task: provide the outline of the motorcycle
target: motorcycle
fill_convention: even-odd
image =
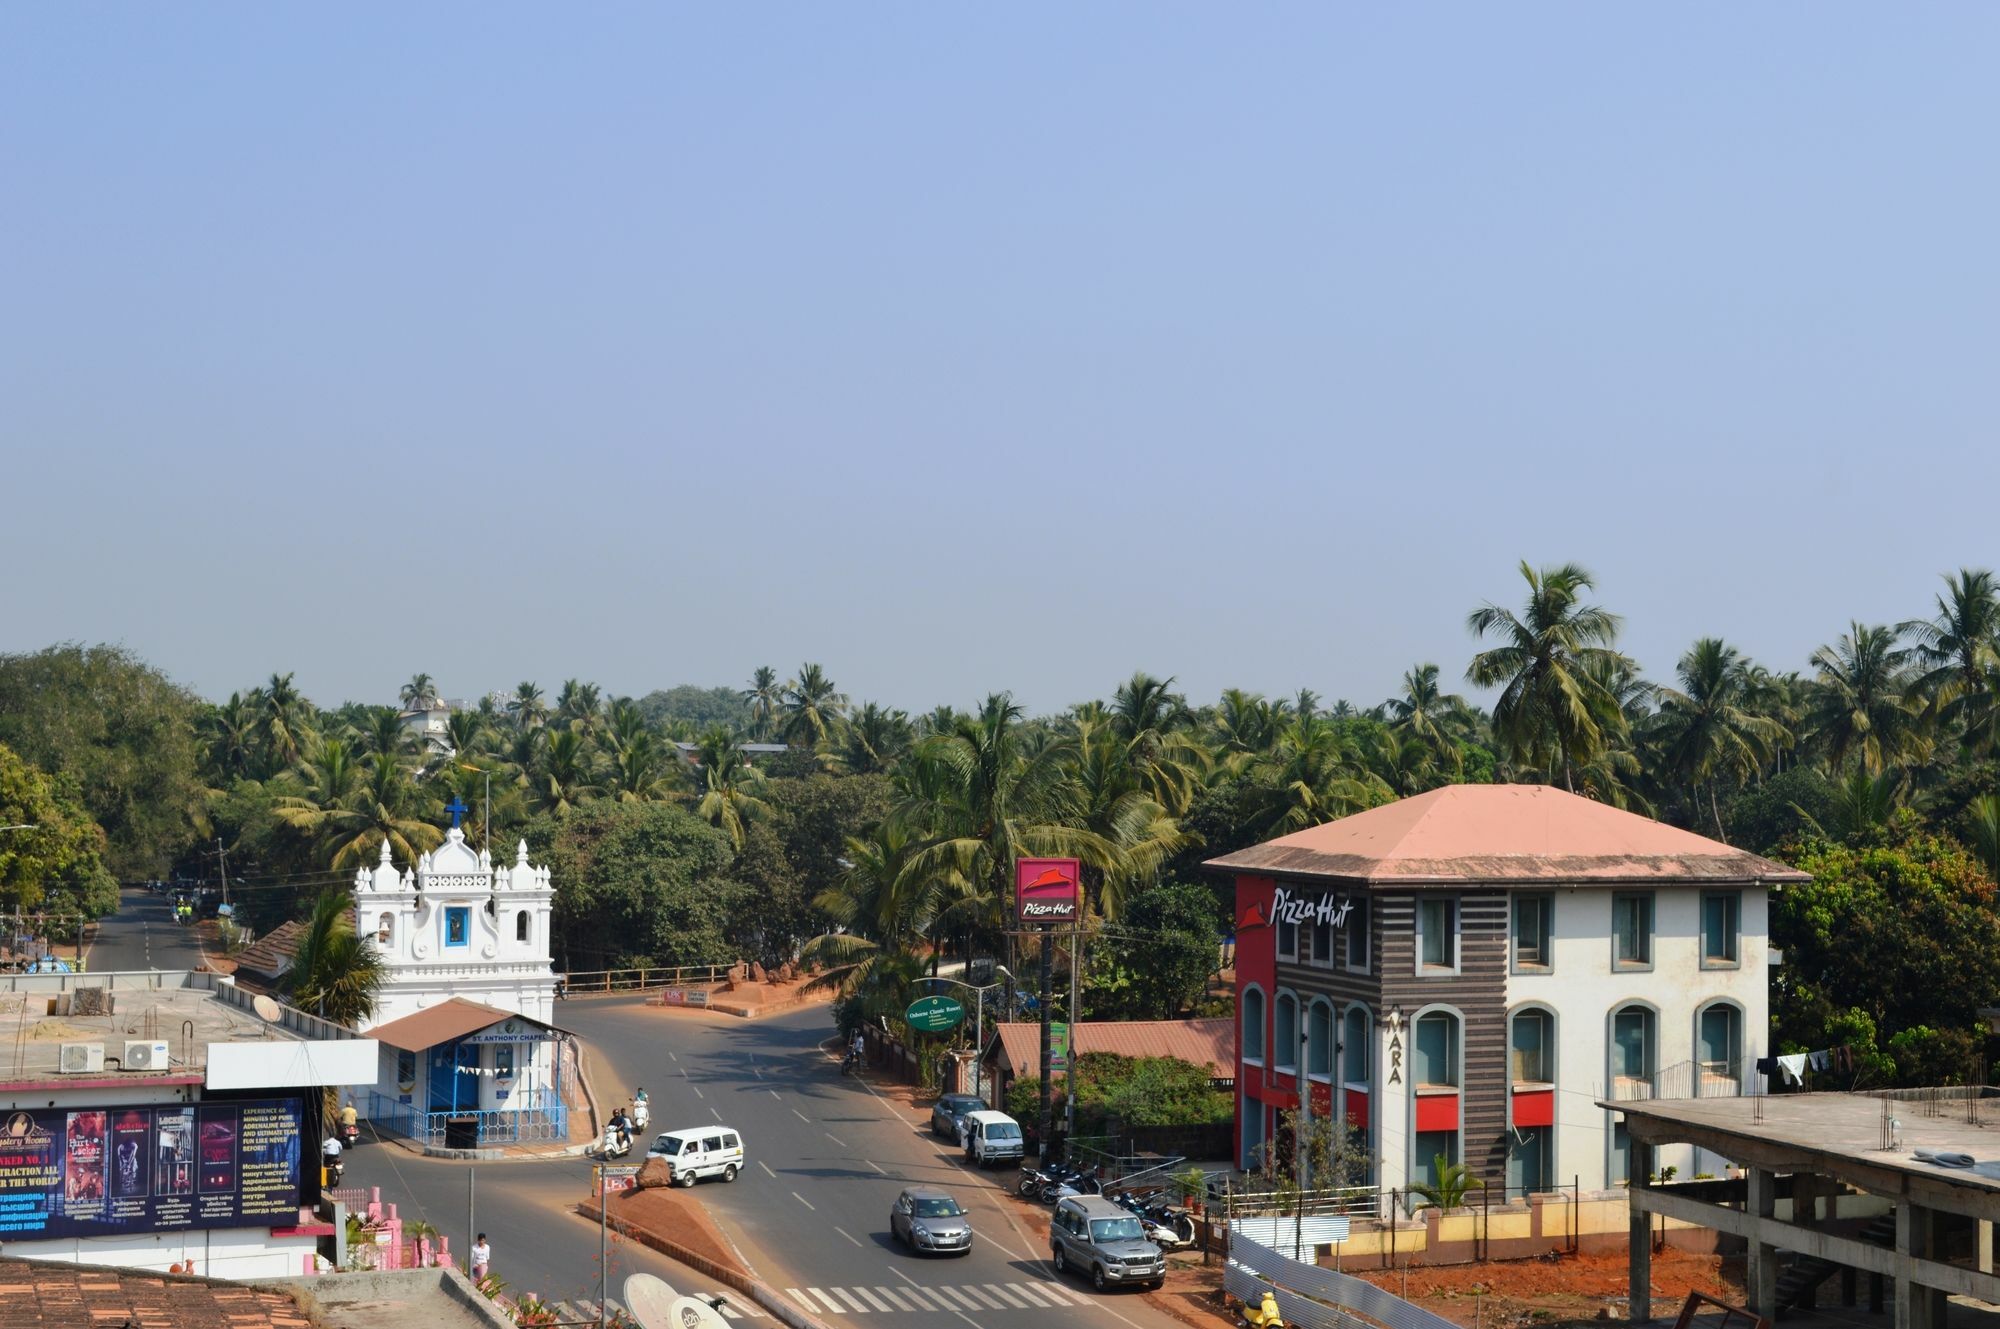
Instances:
[[[1267,1290],[1263,1294],[1256,1308],[1244,1303],[1238,1313],[1238,1324],[1244,1329],[1285,1329],[1285,1323],[1280,1313],[1273,1293]]]
[[[631,1137],[613,1127],[607,1127],[602,1140],[592,1149],[592,1156],[605,1160],[622,1158],[629,1154],[631,1147]]]
[[[340,1185],[344,1171],[344,1165],[338,1157],[327,1157],[323,1155],[323,1164],[326,1176],[326,1184],[330,1187],[336,1187]]]
[[[352,1149],[357,1145],[360,1137],[358,1123],[351,1123],[341,1126],[341,1137],[344,1149]]]
[[[1102,1166],[1098,1165],[1088,1170],[1070,1170],[1068,1175],[1061,1179],[1052,1191],[1045,1191],[1042,1198],[1053,1204],[1071,1196],[1100,1194],[1102,1190],[1101,1178]]]
[[[841,1066],[841,1074],[846,1075],[854,1074],[861,1066],[861,1055],[850,1050],[843,1059]]]

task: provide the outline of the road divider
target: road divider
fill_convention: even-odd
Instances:
[[[801,1310],[799,1306],[762,1281],[707,1257],[648,1229],[636,1226],[616,1216],[602,1216],[598,1204],[586,1200],[577,1206],[577,1212],[593,1222],[603,1221],[614,1230],[709,1277],[746,1295],[792,1329],[831,1329],[825,1322]]]

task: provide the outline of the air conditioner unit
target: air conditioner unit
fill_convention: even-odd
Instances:
[[[137,1070],[162,1071],[169,1069],[169,1044],[163,1041],[125,1042],[122,1062],[123,1068],[128,1071]]]
[[[60,1047],[60,1072],[65,1073],[103,1072],[106,1050],[102,1043],[62,1043]]]

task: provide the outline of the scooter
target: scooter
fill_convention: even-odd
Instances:
[[[631,1137],[619,1131],[614,1127],[607,1127],[602,1140],[594,1147],[593,1156],[602,1159],[615,1159],[625,1157],[631,1150]]]
[[[330,1187],[336,1187],[340,1185],[344,1171],[344,1165],[338,1157],[328,1158],[323,1155],[323,1164],[326,1176],[326,1184]]]
[[[1253,1307],[1245,1303],[1239,1311],[1239,1324],[1250,1329],[1285,1329],[1285,1324],[1279,1311],[1273,1292],[1267,1290],[1262,1294],[1259,1304]]]
[[[1101,1180],[1101,1164],[1091,1169],[1073,1172],[1058,1183],[1052,1192],[1045,1192],[1044,1198],[1053,1204],[1071,1196],[1100,1194],[1102,1189]]]
[[[360,1135],[358,1123],[343,1124],[341,1128],[341,1138],[344,1149],[353,1149],[358,1143]]]
[[[632,1115],[635,1132],[643,1132],[647,1127],[650,1119],[649,1102],[644,1098],[637,1098],[633,1104]]]

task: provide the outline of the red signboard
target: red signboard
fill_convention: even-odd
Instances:
[[[1553,1126],[1553,1090],[1516,1090],[1513,1094],[1513,1125],[1518,1128]]]
[[[1419,1095],[1416,1101],[1415,1128],[1418,1132],[1435,1131],[1456,1131],[1459,1127],[1459,1099],[1456,1093]]]
[[[1017,860],[1016,880],[1017,896],[1017,919],[1022,923],[1045,925],[1074,922],[1078,918],[1080,896],[1080,863],[1073,859],[1030,859]]]

